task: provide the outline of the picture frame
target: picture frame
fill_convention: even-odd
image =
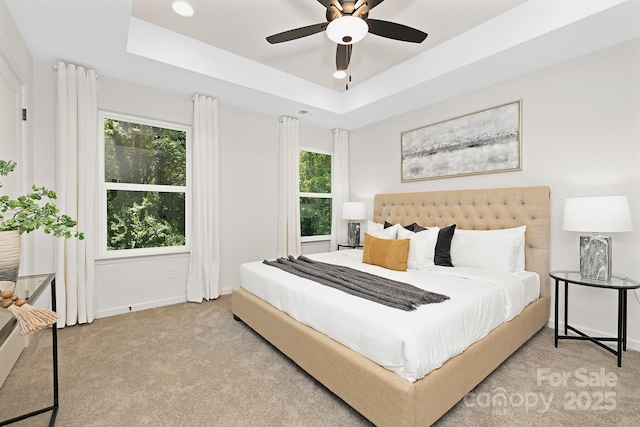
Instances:
[[[401,132],[401,182],[407,182],[491,173],[522,170],[522,121],[521,116],[522,100],[517,100],[407,131]]]

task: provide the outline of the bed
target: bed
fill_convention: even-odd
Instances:
[[[242,287],[235,289],[232,295],[232,309],[234,316],[253,329],[325,386],[376,425],[383,426],[427,426],[436,421],[548,322],[549,314],[549,205],[550,191],[548,187],[512,188],[388,194],[375,195],[373,222],[407,225],[415,223],[427,226],[446,227],[454,223],[459,230],[495,230],[526,226],[524,238],[525,270],[536,273],[539,278],[539,297],[527,305],[518,315],[494,328],[485,336],[425,375],[410,381],[324,334],[300,322]]]

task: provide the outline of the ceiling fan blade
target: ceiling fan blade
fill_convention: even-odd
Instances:
[[[366,0],[368,10],[370,10],[374,8],[378,5],[384,1],[385,0]]]
[[[328,9],[333,5],[337,9],[341,11],[342,11],[342,7],[338,0],[316,0],[320,3],[326,8]]]
[[[428,34],[408,26],[387,21],[372,19],[366,19],[366,21],[369,26],[369,32],[383,37],[407,42],[420,43],[425,40]]]
[[[349,65],[352,51],[352,45],[346,45],[338,44],[336,52],[336,70],[347,70]]]
[[[355,12],[352,16],[363,16],[367,14],[371,10],[384,1],[385,0],[359,0],[355,3],[354,8]]]
[[[274,44],[288,41],[304,37],[321,32],[325,30],[328,24],[327,22],[324,22],[287,31],[270,36],[265,39],[270,43]]]

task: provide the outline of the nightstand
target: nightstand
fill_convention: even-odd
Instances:
[[[640,282],[627,278],[626,276],[614,275],[608,280],[600,280],[585,278],[577,271],[554,271],[549,274],[555,281],[555,323],[554,327],[555,347],[558,348],[558,340],[564,339],[577,340],[588,340],[617,356],[618,367],[621,367],[622,357],[622,352],[626,350],[627,326],[627,291],[630,289],[636,289],[640,288]],[[616,290],[618,291],[618,300],[617,337],[592,337],[582,332],[568,324],[568,292],[569,284],[581,286],[593,287]],[[564,335],[558,335],[558,315],[560,282],[564,282]],[[602,343],[605,342],[617,342],[617,350]],[[569,330],[579,335],[577,336],[567,334]]]
[[[351,245],[347,243],[342,243],[338,244],[338,250],[343,249],[359,249],[364,247],[361,245]]]

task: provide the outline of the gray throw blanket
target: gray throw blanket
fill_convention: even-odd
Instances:
[[[389,279],[347,267],[315,261],[303,256],[296,257],[290,256],[273,261],[263,260],[264,264],[279,268],[292,274],[315,281],[321,284],[391,307],[407,311],[415,310],[420,304],[439,303],[449,299],[448,296],[430,292],[420,289],[409,284]]]

